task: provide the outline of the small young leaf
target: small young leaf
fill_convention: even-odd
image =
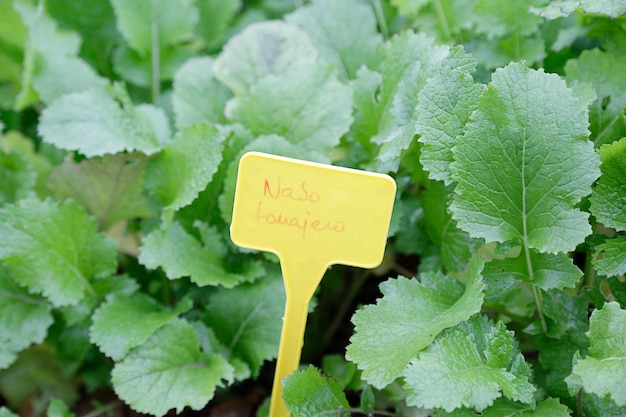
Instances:
[[[43,294],[55,307],[77,304],[84,296],[86,292],[93,292],[90,282],[93,278],[114,274],[116,266],[116,248],[114,242],[96,232],[96,222],[88,216],[82,207],[71,201],[59,204],[48,200],[42,202],[32,199],[27,199],[0,209],[0,258],[8,268],[14,281],[20,285],[28,287],[31,292]]]
[[[227,122],[223,113],[226,102],[233,96],[229,90],[213,76],[213,59],[206,57],[196,57],[189,60],[178,69],[174,78],[172,101],[176,118],[176,126],[180,129],[196,123],[222,123]]]
[[[219,355],[208,355],[202,352],[193,327],[185,321],[176,318],[174,321],[155,331],[145,343],[129,353],[123,361],[116,364],[112,372],[112,381],[116,394],[137,411],[161,417],[174,407],[179,414],[186,405],[197,411],[205,406],[208,401],[213,398],[217,386],[222,385],[222,380],[233,380],[233,368]]]
[[[75,414],[71,412],[67,404],[61,400],[56,398],[51,399],[46,412],[47,417],[75,417]]]
[[[148,105],[133,106],[128,95],[124,89],[118,85],[113,87],[93,89],[67,94],[55,101],[43,111],[38,129],[39,133],[45,141],[63,149],[76,150],[88,157],[135,150],[148,154],[158,152],[170,138],[169,126],[165,114],[161,109]]]
[[[380,59],[379,49],[382,44],[382,37],[377,31],[375,15],[370,5],[356,0],[344,0],[339,2],[332,0],[317,0],[308,5],[299,9],[285,17],[286,21],[300,27],[307,33],[318,50],[321,57],[338,68],[340,78],[343,82],[356,77],[357,72],[363,65],[371,69],[377,69]]]
[[[492,405],[495,400],[503,395],[510,399],[528,404],[534,404],[533,394],[536,388],[529,382],[530,370],[516,346],[513,334],[499,321],[495,326],[483,316],[476,316],[461,325],[445,330],[424,350],[413,360],[404,373],[407,404],[427,408],[442,408],[448,412],[460,407],[470,407],[480,411]]]
[[[602,223],[607,227],[614,228],[619,231],[626,231],[626,181],[624,181],[624,172],[626,172],[626,137],[618,141],[601,147],[599,152],[602,163],[601,167],[602,175],[597,182],[594,187],[593,193],[590,198],[590,209],[592,214],[596,217],[597,221]]]
[[[100,159],[88,159],[77,163],[70,159],[66,159],[63,164],[55,168],[50,175],[49,185],[57,199],[61,200],[71,198],[85,206],[89,212],[97,218],[100,230],[108,230],[112,225],[121,220],[126,220],[138,217],[148,217],[151,213],[143,194],[143,177],[147,160],[143,155],[124,153],[125,154],[107,155]]]
[[[483,301],[481,272],[483,267],[482,258],[476,257],[470,263],[467,282],[465,290],[460,283],[440,273],[422,273],[420,281],[401,278],[386,281],[380,286],[384,297],[379,299],[376,305],[369,305],[356,312],[352,320],[355,326],[355,332],[347,349],[346,357],[357,364],[363,371],[363,379],[379,389],[384,387],[400,376],[415,355],[433,341],[442,330],[460,323],[479,311]],[[387,353],[393,351],[393,356]]]
[[[493,74],[492,82],[481,98],[478,107],[467,124],[464,136],[458,138],[454,151],[455,160],[451,167],[452,177],[457,183],[451,209],[459,227],[474,237],[481,237],[488,241],[503,242],[518,239],[527,247],[553,253],[572,251],[591,231],[587,214],[573,206],[591,192],[591,185],[600,174],[598,157],[593,148],[593,143],[587,140],[587,112],[557,75],[530,69],[523,64],[513,63]]]
[[[349,404],[341,387],[334,379],[325,378],[314,366],[310,366],[307,370],[294,373],[286,377],[283,381],[283,399],[287,408],[294,417],[313,417],[332,412],[336,416],[341,417],[347,415],[340,410],[349,408]]]
[[[204,321],[215,333],[218,338],[234,356],[241,359],[250,365],[253,377],[257,377],[263,361],[276,358],[281,330],[285,298],[283,286],[279,271],[270,271],[267,277],[252,284],[243,284],[228,290],[220,289],[208,300]]]
[[[132,349],[143,344],[156,330],[169,323],[176,317],[190,308],[189,303],[182,303],[172,310],[167,310],[153,299],[142,293],[137,293],[132,295],[118,294],[111,294],[107,299],[94,313],[92,318],[93,323],[90,329],[90,341],[97,345],[104,354],[117,361],[122,359]]]
[[[617,302],[608,302],[600,309],[593,311],[589,323],[588,335],[590,344],[588,356],[583,359],[578,354],[575,358],[572,373],[566,380],[571,391],[575,392],[582,387],[587,392],[603,396],[609,395],[618,406],[626,406],[626,388],[623,384],[615,383],[626,379],[626,310],[621,309]]]
[[[18,286],[11,280],[7,270],[0,265],[0,369],[4,369],[12,363],[18,353],[33,343],[42,343],[53,320],[49,305],[42,297],[29,294],[27,290]]]
[[[145,181],[146,187],[152,194],[156,195],[168,210],[174,211],[191,203],[207,185],[218,168],[222,157],[222,143],[225,137],[216,128],[205,123],[191,125],[178,132],[171,142],[166,145],[163,150],[148,162]]]

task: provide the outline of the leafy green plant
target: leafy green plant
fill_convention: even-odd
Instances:
[[[10,416],[27,403],[51,415],[71,416],[73,403],[105,389],[136,411],[161,416],[171,410],[202,409],[216,397],[229,397],[248,382],[261,387],[265,366],[277,353],[284,297],[279,265],[274,257],[236,248],[228,236],[239,156],[251,150],[389,173],[396,178],[398,190],[384,265],[365,278],[348,268],[332,268],[322,285],[308,332],[330,331],[306,346],[313,365],[284,379],[284,400],[294,415],[569,416],[616,416],[626,414],[626,393],[620,383],[626,376],[626,235],[626,78],[626,1],[363,0],[226,0],[132,1],[0,0],[0,375],[1,416]],[[382,277],[377,301],[354,307],[363,292]],[[338,348],[329,343],[342,326],[352,335]],[[323,312],[336,312],[329,326]],[[339,320],[352,316],[352,328]]]

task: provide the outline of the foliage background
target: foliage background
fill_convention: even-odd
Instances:
[[[135,411],[161,416],[171,410],[196,409],[255,392],[266,398],[279,339],[284,293],[276,258],[235,248],[228,236],[238,157],[253,150],[392,174],[399,185],[385,260],[374,272],[332,267],[320,288],[307,330],[303,362],[314,364],[285,380],[285,401],[295,415],[348,414],[467,416],[605,416],[626,414],[626,323],[624,274],[626,270],[626,121],[626,1],[522,0],[512,2],[491,0],[88,0],[0,0],[0,393],[2,417],[25,411],[67,416],[102,392],[111,392]],[[97,414],[120,403],[92,407]]]

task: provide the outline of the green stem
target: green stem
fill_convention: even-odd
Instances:
[[[103,414],[107,413],[113,409],[121,405],[123,403],[119,400],[116,400],[109,403],[102,406],[103,407],[98,407],[81,417],[97,417]]]
[[[439,21],[441,25],[446,40],[452,41],[452,36],[448,22],[445,13],[441,4],[440,0],[435,0],[434,3]]]
[[[536,285],[531,283],[531,287],[537,308],[537,312],[539,316],[541,323],[542,330],[544,334],[547,333],[547,325],[545,317],[543,310],[543,298],[540,291]]]
[[[154,1],[151,4],[151,67],[152,77],[151,81],[152,87],[152,101],[155,102],[159,99],[160,93],[160,43],[159,36],[158,13],[157,7]]]
[[[386,22],[383,10],[381,5],[380,0],[372,0],[372,3],[380,29],[384,39],[389,39],[389,31]]]

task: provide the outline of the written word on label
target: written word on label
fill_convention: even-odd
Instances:
[[[264,179],[262,197],[258,202],[255,217],[258,222],[263,222],[269,225],[273,225],[291,227],[299,229],[303,238],[307,238],[307,233],[313,232],[328,232],[343,233],[345,230],[345,222],[340,220],[330,219],[323,219],[316,217],[314,209],[314,204],[321,201],[320,193],[309,188],[306,180],[296,181],[294,185],[285,185],[280,176],[276,180]],[[273,201],[284,199],[293,202],[305,203],[302,208],[295,213],[283,212],[285,211],[268,209],[264,203],[268,199]]]

